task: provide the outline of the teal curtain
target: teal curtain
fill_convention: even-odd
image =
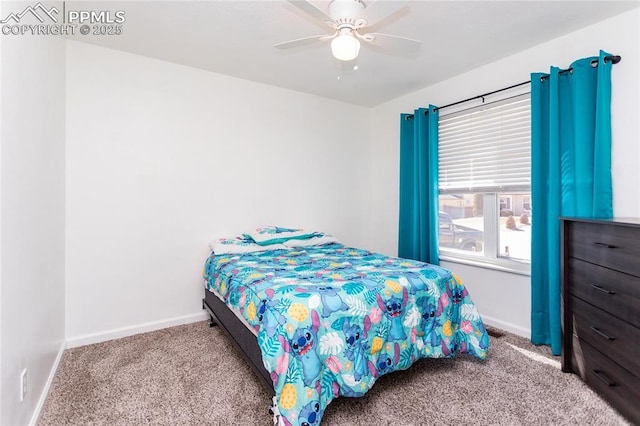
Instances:
[[[567,72],[552,66],[549,74],[535,73],[531,75],[532,147],[532,240],[531,285],[532,292],[531,339],[533,343],[551,345],[553,355],[561,354],[561,325],[560,216],[610,218],[612,214],[611,137],[610,105],[611,101],[611,75],[612,63],[603,58],[609,54],[601,51],[600,56],[581,59],[571,65],[572,71]]]
[[[413,114],[401,114],[400,137],[400,193],[398,253],[400,257],[418,260],[437,265],[439,263],[438,248],[438,114],[437,106],[430,105],[428,109],[422,108],[415,110]]]

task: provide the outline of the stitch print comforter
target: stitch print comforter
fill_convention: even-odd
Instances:
[[[380,376],[389,372],[408,368],[417,359],[427,357],[452,357],[456,352],[467,353],[483,359],[487,356],[489,338],[481,319],[465,288],[455,274],[440,267],[416,261],[389,257],[336,244],[294,250],[281,250],[241,254],[211,255],[207,260],[204,271],[207,287],[222,295],[228,305],[239,310],[251,326],[256,330],[265,368],[271,373],[282,422],[286,425],[319,425],[327,404],[340,395],[354,397],[363,395]]]

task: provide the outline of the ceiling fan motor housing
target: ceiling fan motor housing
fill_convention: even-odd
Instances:
[[[338,22],[342,20],[354,20],[365,8],[364,2],[363,4],[361,0],[333,0],[329,5],[328,12],[330,16]]]

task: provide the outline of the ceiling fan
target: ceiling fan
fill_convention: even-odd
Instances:
[[[402,9],[408,2],[404,0],[394,1],[378,1],[374,0],[367,6],[360,0],[332,0],[326,12],[307,0],[286,0],[291,4],[312,17],[327,25],[334,30],[333,34],[311,36],[276,44],[275,48],[284,49],[298,47],[317,42],[323,42],[331,40],[331,48],[333,56],[337,59],[343,61],[350,61],[356,59],[360,50],[361,41],[371,44],[408,52],[417,50],[423,45],[421,41],[394,35],[371,32],[365,32],[367,28],[373,26]]]

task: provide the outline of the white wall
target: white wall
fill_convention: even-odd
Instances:
[[[29,423],[42,402],[41,396],[64,342],[64,193],[64,177],[65,39],[55,37],[2,36],[0,68],[2,94],[0,112],[1,161],[0,166],[0,230],[2,237],[0,248],[1,326],[1,409],[0,425],[19,425]],[[28,388],[25,402],[19,402],[19,375],[23,368],[28,368]],[[24,9],[24,3],[14,5],[3,3],[3,11]]]
[[[372,248],[387,254],[397,254],[399,134],[399,114],[428,104],[443,105],[528,80],[531,71],[547,72],[550,65],[568,67],[572,61],[583,57],[597,55],[600,49],[622,56],[622,61],[613,68],[612,123],[613,128],[612,169],[614,184],[614,213],[619,216],[640,216],[640,170],[638,166],[640,159],[639,143],[640,89],[639,75],[640,39],[639,35],[640,11],[636,9],[519,53],[373,108],[371,181],[373,205],[379,207],[372,219],[371,227],[378,237],[372,243]],[[473,298],[486,321],[524,335],[530,333],[530,277],[446,262],[442,262],[444,266],[457,271],[468,287]]]
[[[200,318],[203,293],[202,265],[209,252],[206,244],[210,238],[233,235],[267,223],[325,230],[354,245],[366,245],[368,222],[361,220],[370,202],[369,166],[370,111],[365,108],[77,42],[68,42],[67,55],[66,298],[66,331],[70,346],[114,336],[114,330],[158,322],[163,324]]]
[[[2,175],[2,143],[3,139],[2,134],[3,123],[2,114],[2,103],[0,99],[0,321],[2,318],[2,292],[2,243],[1,245],[2,237],[2,228],[1,224],[2,212],[2,199],[1,195]],[[2,350],[2,328],[0,322],[0,422],[2,422],[3,406],[2,408],[3,394],[3,390],[2,379],[5,373],[3,373],[4,369]],[[3,73],[2,68],[3,38],[0,37],[0,94],[2,94],[2,87],[3,85],[2,78]],[[3,16],[3,5],[0,1],[0,16]]]

